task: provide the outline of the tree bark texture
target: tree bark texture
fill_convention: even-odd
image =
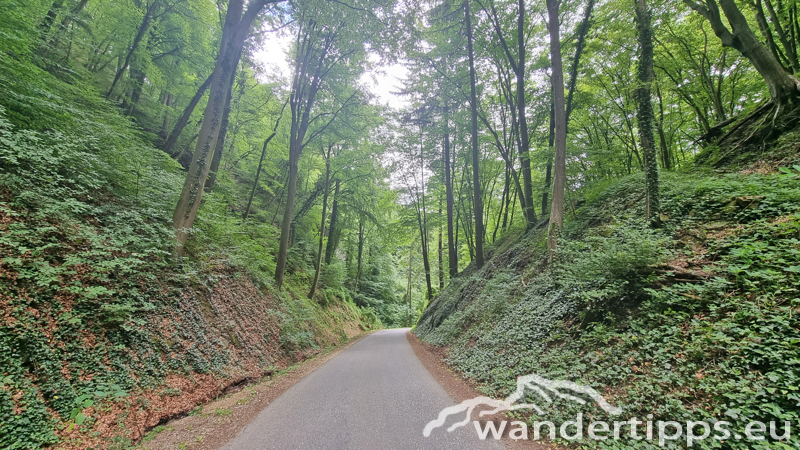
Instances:
[[[638,77],[639,85],[636,90],[638,128],[644,162],[646,185],[646,218],[650,220],[651,214],[659,214],[659,191],[658,168],[653,126],[654,116],[651,99],[653,75],[653,44],[652,37],[651,16],[645,0],[635,0],[635,11],[637,19],[638,37],[641,54],[638,63]]]
[[[547,0],[548,20],[552,73],[551,77],[553,97],[554,115],[554,170],[552,200],[548,237],[548,246],[552,258],[557,245],[557,236],[563,225],[564,194],[566,183],[566,117],[563,72],[560,39],[559,0]]]
[[[469,0],[464,3],[467,37],[467,43],[469,60],[470,76],[471,137],[472,145],[472,176],[474,220],[475,252],[475,259],[477,267],[480,268],[484,265],[483,244],[484,229],[483,218],[483,212],[480,179],[480,158],[478,136],[478,119],[477,108],[476,75],[474,64],[473,38]]]
[[[235,68],[235,60],[247,37],[253,21],[266,4],[267,0],[257,0],[250,3],[243,15],[244,0],[230,0],[223,29],[220,51],[212,78],[209,101],[206,107],[197,143],[178,204],[173,217],[173,221],[177,236],[176,253],[180,254],[187,238],[187,230],[193,226],[202,199],[203,189],[210,167],[210,159],[213,146],[217,139],[225,101],[228,94],[229,80]]]

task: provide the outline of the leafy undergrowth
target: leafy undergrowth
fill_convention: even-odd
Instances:
[[[800,419],[800,219],[800,187],[792,173],[713,176],[664,173],[662,187],[664,219],[656,229],[643,223],[643,176],[635,175],[596,190],[565,228],[554,264],[548,266],[546,244],[542,232],[533,232],[494,254],[483,269],[454,280],[424,312],[415,331],[424,341],[449,348],[449,361],[465,375],[478,381],[487,394],[502,399],[516,389],[515,377],[532,374],[590,385],[625,412],[623,420],[633,417],[675,421],[728,420],[730,430],[743,436],[746,423],[776,421],[780,437],[785,420],[796,425]],[[576,417],[577,412],[598,420],[615,420],[595,406],[558,399],[540,417],[521,415],[528,420],[551,420],[558,425]],[[706,439],[695,443],[693,448],[797,448],[796,435],[788,445],[766,436],[764,441]],[[571,445],[587,448],[659,448],[658,441],[634,441],[624,427],[622,440],[584,440]],[[686,441],[666,441],[666,447],[685,448]],[[544,406],[542,399],[532,392],[529,400]]]
[[[374,316],[347,301],[333,301],[324,306],[290,289],[278,294],[254,268],[245,267],[249,257],[233,248],[221,256],[213,249],[197,246],[199,258],[176,260],[171,254],[172,236],[170,215],[183,181],[179,165],[147,143],[124,117],[105,105],[91,87],[67,84],[34,67],[0,54],[0,179],[0,448],[35,448],[57,444],[60,448],[121,447],[137,440],[164,420],[186,412],[223,392],[226,387],[273,372],[378,324]]]

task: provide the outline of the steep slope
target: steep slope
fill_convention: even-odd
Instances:
[[[449,348],[449,362],[466,376],[477,380],[488,395],[503,399],[516,388],[515,377],[530,374],[589,385],[624,412],[623,419],[612,419],[598,407],[556,398],[541,417],[522,414],[529,420],[550,420],[559,425],[581,414],[599,420],[626,420],[633,417],[675,421],[728,420],[731,432],[742,434],[748,421],[777,422],[780,436],[784,421],[800,420],[799,300],[800,274],[800,186],[796,175],[664,173],[662,187],[664,215],[655,228],[643,222],[643,175],[636,175],[596,188],[566,226],[554,264],[548,265],[543,231],[508,237],[497,245],[485,267],[477,272],[471,267],[453,281],[426,309],[414,331],[424,341]],[[619,440],[583,440],[580,444],[588,448],[659,448],[658,440],[632,440],[627,427]],[[708,439],[694,445],[703,448],[790,448],[769,437],[764,442]],[[528,400],[546,407],[543,398],[531,391]],[[667,447],[684,448],[685,441],[666,441]]]
[[[63,82],[33,65],[0,52],[0,199],[0,431],[0,448],[34,448],[56,444],[61,448],[124,446],[138,439],[152,427],[222,393],[229,386],[263,376],[377,325],[375,318],[345,299],[322,306],[289,289],[280,294],[263,281],[263,269],[234,263],[237,248],[225,253],[194,244],[195,258],[174,259],[170,216],[184,176],[176,162],[151,146],[146,138],[88,85]]]

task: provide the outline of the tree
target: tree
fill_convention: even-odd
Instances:
[[[340,231],[338,228],[339,224],[339,211],[340,189],[341,181],[337,178],[334,183],[335,183],[332,208],[328,234],[328,238],[325,249],[325,259],[324,257],[325,264],[331,264],[338,242],[338,235]]]
[[[570,75],[568,91],[566,101],[566,112],[565,127],[568,129],[570,119],[573,108],[573,100],[576,89],[579,70],[581,59],[585,46],[586,39],[591,23],[592,13],[594,8],[595,0],[588,0],[584,13],[583,18],[578,27],[576,47],[570,71]],[[541,207],[542,215],[546,214],[548,205],[548,198],[552,176],[552,166],[553,162],[552,153],[548,160],[546,167],[545,185],[543,190]],[[550,106],[550,125],[548,143],[548,148],[552,149],[554,144],[555,134],[555,113],[553,101],[551,99]]]
[[[755,37],[744,15],[733,0],[705,0],[704,4],[691,0],[683,0],[687,5],[708,20],[713,30],[724,46],[733,48],[746,57],[761,76],[768,87],[770,95],[777,108],[776,114],[788,106],[795,106],[800,96],[800,81],[792,75],[786,72],[783,67],[773,54]],[[723,23],[720,8],[728,21],[730,29]]]
[[[552,71],[551,78],[554,114],[554,161],[555,165],[554,172],[552,202],[548,233],[548,247],[552,256],[557,246],[557,235],[563,227],[564,196],[566,183],[566,116],[563,74],[561,50],[559,12],[560,0],[547,0],[548,24],[550,43],[551,67]]]
[[[443,123],[444,129],[443,144],[444,176],[446,193],[447,213],[448,254],[448,265],[450,278],[455,278],[458,273],[458,257],[456,251],[453,218],[453,210],[454,204],[452,183],[451,176],[451,161],[449,119],[449,108],[445,105]]]
[[[646,182],[646,218],[650,220],[651,214],[659,214],[659,193],[658,168],[653,128],[654,116],[651,101],[651,89],[653,78],[653,51],[652,32],[650,12],[646,4],[646,0],[635,0],[635,9],[639,43],[641,53],[638,63],[638,77],[639,85],[636,90],[638,127],[644,162],[644,167]]]
[[[192,227],[199,208],[204,186],[210,167],[210,155],[213,145],[217,140],[219,133],[219,126],[225,103],[230,87],[230,79],[235,68],[235,60],[243,45],[252,24],[256,17],[271,0],[253,0],[244,10],[244,0],[229,0],[218,57],[212,77],[208,104],[205,110],[201,127],[195,150],[173,218],[173,224],[177,234],[176,251],[179,255],[187,238],[187,230]]]
[[[236,77],[236,70],[231,72],[231,77],[228,88],[228,92],[223,109],[223,113],[219,128],[218,136],[209,170],[209,174],[204,185],[205,192],[211,192],[216,181],[217,175],[226,143],[226,139],[228,132],[233,96],[233,89]],[[238,66],[243,52],[240,50],[234,62],[234,67]],[[244,83],[241,83],[242,93],[244,92]]]
[[[286,200],[276,265],[275,280],[279,290],[283,283],[289,246],[289,238],[296,192],[298,163],[304,148],[321,135],[349,109],[363,102],[359,89],[350,87],[355,85],[366,64],[365,43],[371,40],[370,44],[374,46],[381,39],[380,35],[383,24],[377,18],[374,12],[366,8],[350,8],[346,5],[309,3],[299,5],[295,13],[297,30],[294,48],[294,71],[289,104],[291,116],[289,151],[289,171]],[[318,107],[319,94],[328,95],[327,108]],[[385,4],[372,6],[376,9],[393,7]],[[315,128],[309,133],[312,123]]]
[[[427,207],[427,199],[429,195],[431,177],[429,176],[426,152],[425,126],[431,123],[427,118],[429,111],[424,107],[415,109],[409,114],[403,116],[395,133],[395,138],[391,146],[392,150],[397,156],[392,167],[392,172],[402,180],[405,202],[408,211],[412,217],[405,216],[402,223],[413,224],[417,231],[419,246],[421,252],[426,284],[426,299],[430,300],[433,296],[433,287],[431,277],[429,229],[429,221]],[[416,131],[411,126],[419,127]]]
[[[325,162],[324,189],[321,224],[319,230],[319,242],[317,256],[315,266],[315,273],[308,296],[309,299],[313,299],[316,290],[320,275],[323,256],[323,244],[325,233],[325,227],[327,219],[327,209],[330,186],[332,149],[335,147],[332,143],[327,145],[327,152],[323,152],[323,158]]]
[[[174,146],[183,130],[186,126],[195,108],[202,98],[211,83],[213,74],[208,76],[204,82],[199,87],[173,128],[166,140],[163,150],[167,153],[171,154],[172,147]]]
[[[517,56],[512,55],[510,46],[505,37],[494,3],[490,3],[490,9],[484,8],[490,19],[494,31],[500,43],[504,53],[515,75],[516,80],[515,99],[517,129],[518,127],[517,139],[523,174],[523,212],[529,228],[535,223],[536,219],[533,203],[532,184],[530,158],[530,140],[528,130],[525,93],[526,71],[526,43],[527,37],[525,32],[526,22],[526,15],[525,0],[518,0],[517,7],[516,44]]]
[[[483,245],[484,237],[483,210],[480,177],[480,156],[479,149],[477,100],[476,87],[476,77],[474,60],[473,37],[469,0],[464,2],[465,24],[467,35],[467,44],[469,61],[470,77],[470,103],[471,117],[472,167],[473,201],[475,232],[474,237],[475,241],[475,259],[477,267],[480,268],[484,265]]]
[[[423,266],[425,271],[426,285],[426,299],[430,301],[433,297],[433,291],[431,277],[430,250],[429,241],[428,218],[426,204],[425,165],[425,158],[423,132],[424,126],[426,122],[424,119],[417,120],[420,127],[419,141],[420,149],[420,188],[414,197],[415,209],[420,236],[420,242],[423,259]]]
[[[339,34],[342,30],[344,23],[329,25],[318,23],[315,19],[303,17],[298,31],[295,48],[296,56],[292,88],[290,99],[291,123],[289,157],[289,173],[285,211],[281,226],[280,248],[277,257],[275,280],[278,287],[282,287],[289,245],[289,236],[296,191],[298,164],[303,149],[330,124],[355,96],[355,91],[336,111],[327,111],[321,114],[333,116],[322,129],[307,139],[306,135],[312,120],[320,120],[324,115],[311,116],[319,92],[330,71],[345,58],[338,55],[335,45]],[[355,49],[346,52],[348,57],[355,53]]]
[[[288,103],[288,98],[282,107],[278,119],[277,119],[270,135],[265,139],[258,165],[255,178],[253,185],[242,220],[246,221],[250,213],[254,196],[255,196],[256,190],[259,184],[259,180],[265,158],[267,153],[267,149],[270,142],[277,134],[277,130],[281,121],[283,114]]]
[[[126,70],[130,69],[132,60],[144,39],[152,23],[158,20],[165,15],[173,11],[178,4],[187,0],[175,0],[172,4],[165,0],[147,0],[145,3],[145,10],[141,22],[125,57],[124,62],[117,70],[105,99],[110,99],[118,83],[121,79]]]

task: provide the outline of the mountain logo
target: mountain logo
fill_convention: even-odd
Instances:
[[[583,404],[588,403],[583,398],[567,393],[569,391],[587,396],[608,414],[615,416],[622,413],[622,409],[609,404],[597,391],[590,387],[568,381],[547,379],[534,374],[518,377],[516,390],[506,398],[502,400],[481,396],[466,400],[457,405],[443,409],[435,420],[430,421],[423,430],[423,437],[429,437],[433,430],[443,426],[449,416],[465,413],[464,419],[451,425],[446,431],[450,432],[469,423],[474,409],[482,405],[493,408],[479,412],[479,417],[491,415],[504,411],[511,411],[525,409],[532,409],[539,415],[543,415],[544,411],[539,405],[532,403],[516,403],[525,397],[526,389],[538,393],[547,405],[552,403],[551,395]]]

